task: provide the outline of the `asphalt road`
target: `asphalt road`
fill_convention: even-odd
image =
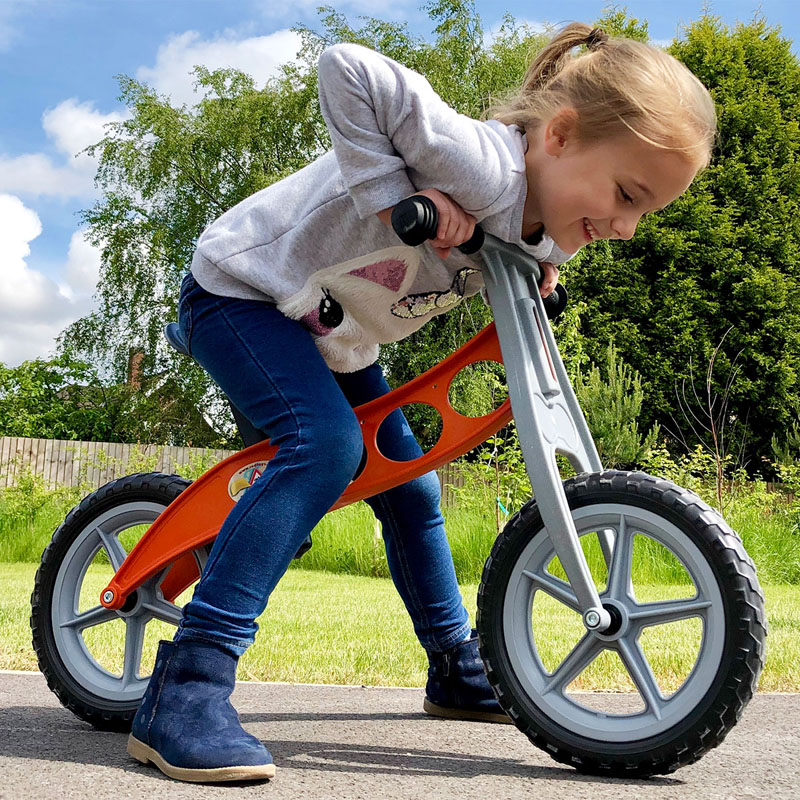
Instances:
[[[499,800],[506,798],[657,800],[680,798],[755,800],[797,800],[800,796],[800,740],[797,735],[800,695],[758,695],[749,705],[741,721],[722,745],[695,764],[666,777],[647,779],[600,779],[584,776],[551,760],[513,726],[439,720],[423,714],[421,689],[312,686],[238,682],[233,699],[245,727],[268,745],[277,765],[277,776],[269,782],[233,785],[192,785],[170,781],[153,768],[138,764],[125,753],[126,735],[98,732],[62,708],[39,673],[0,673],[0,799],[10,800],[77,798],[95,800],[150,798],[164,793],[170,798],[284,798],[352,799]]]

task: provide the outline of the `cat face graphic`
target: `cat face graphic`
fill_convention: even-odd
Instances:
[[[402,291],[412,284],[419,264],[419,256],[409,247],[393,247],[319,270],[311,275],[302,289],[278,304],[279,309],[287,316],[300,322],[317,337],[325,337],[336,331],[337,337],[353,325],[352,314],[357,309],[388,316],[389,307]]]

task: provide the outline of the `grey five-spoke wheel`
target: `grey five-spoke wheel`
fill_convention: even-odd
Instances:
[[[582,475],[565,482],[565,491],[585,552],[595,551],[593,574],[602,603],[612,616],[612,627],[603,633],[588,632],[582,625],[579,604],[564,576],[534,502],[513,518],[496,542],[485,569],[477,602],[480,646],[490,680],[504,708],[532,741],[558,760],[588,772],[604,774],[652,774],[669,772],[696,759],[723,739],[754,692],[762,662],[765,631],[763,599],[753,567],[738,538],[717,513],[692,494],[668,482],[640,473],[610,472]],[[648,586],[658,573],[669,575],[678,586]],[[602,558],[603,539],[612,545]],[[653,562],[649,569],[639,562],[649,559]]]
[[[128,476],[106,485],[84,499],[65,519],[46,549],[35,580],[31,620],[33,639],[40,667],[51,688],[67,708],[99,728],[127,730],[148,684],[149,675],[147,651],[155,646],[159,637],[170,638],[182,615],[181,607],[164,595],[161,588],[171,566],[142,584],[120,610],[107,609],[99,603],[99,592],[122,563],[130,549],[165,508],[190,484],[180,477],[157,473]],[[205,564],[207,549],[202,547],[193,553],[199,576]]]

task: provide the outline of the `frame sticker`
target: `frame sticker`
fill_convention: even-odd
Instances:
[[[258,461],[247,465],[233,474],[228,483],[227,491],[229,495],[234,502],[238,502],[244,491],[250,487],[263,473],[267,466],[268,461]]]

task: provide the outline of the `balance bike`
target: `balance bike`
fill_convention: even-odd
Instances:
[[[763,663],[766,628],[762,591],[739,536],[701,498],[669,481],[640,472],[604,470],[561,359],[537,285],[542,279],[538,263],[518,248],[479,231],[463,248],[482,271],[495,321],[435,367],[388,394],[354,409],[363,429],[365,456],[363,467],[333,508],[350,504],[411,480],[470,451],[514,418],[534,497],[508,521],[486,560],[478,595],[479,646],[490,684],[515,725],[551,757],[582,772],[613,776],[664,774],[695,761],[724,739],[753,695]],[[234,410],[246,446],[192,482],[171,474],[138,474],[114,480],[87,496],[67,515],[44,552],[33,588],[31,626],[39,667],[64,706],[99,729],[127,731],[149,681],[142,657],[146,634],[149,652],[181,619],[181,595],[199,578],[217,532],[239,495],[261,472],[277,449]],[[387,460],[375,443],[380,424],[394,409],[413,403],[432,405],[442,417],[441,436],[433,448],[414,461]],[[458,372],[480,360],[504,363],[510,399],[487,415],[471,419],[452,409],[447,394]],[[396,207],[392,223],[405,243],[417,245],[436,232],[435,206],[416,196]],[[682,574],[678,588],[640,586],[635,565],[640,558],[660,559]],[[689,647],[691,670],[676,676],[669,654]],[[555,459],[556,452],[565,455],[578,474],[562,483]],[[573,640],[553,649],[553,627]],[[184,346],[173,323],[166,336],[179,350]],[[565,299],[562,287],[548,302]],[[582,691],[600,684],[609,692]],[[110,644],[116,628],[119,653]],[[592,570],[586,556],[595,552]]]

